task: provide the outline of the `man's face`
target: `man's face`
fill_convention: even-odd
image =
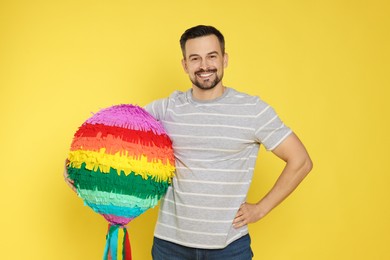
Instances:
[[[227,65],[227,61],[228,59],[227,54],[222,54],[221,47],[217,37],[214,35],[209,35],[188,40],[185,45],[185,57],[182,61],[183,68],[189,76],[194,86],[204,90],[212,89],[217,86],[222,86],[222,81],[224,69]]]

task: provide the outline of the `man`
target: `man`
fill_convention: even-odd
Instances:
[[[163,124],[172,141],[176,160],[176,175],[166,195],[161,201],[159,215],[155,230],[155,235],[152,253],[154,260],[191,259],[220,259],[226,260],[253,259],[247,225],[256,222],[265,216],[291,193],[311,170],[312,163],[306,150],[298,138],[288,127],[284,125],[271,107],[259,98],[242,93],[223,85],[222,80],[228,61],[223,35],[214,27],[201,25],[189,29],[182,35],[180,42],[183,55],[182,64],[192,83],[192,88],[185,92],[176,91],[168,98],[156,101],[146,106],[146,110]],[[252,177],[260,143],[287,163],[274,186],[264,198],[253,204],[245,201]]]
[[[306,150],[298,138],[279,118],[271,107],[257,97],[244,94],[223,85],[222,81],[224,70],[228,64],[228,56],[225,52],[224,36],[214,27],[201,25],[189,29],[182,35],[180,42],[183,55],[182,64],[192,83],[192,88],[185,92],[176,91],[168,98],[155,101],[146,106],[146,110],[163,124],[173,143],[176,165],[176,174],[170,187],[161,202],[152,251],[153,260],[174,260],[199,259],[222,260],[249,260],[253,257],[247,225],[256,222],[265,216],[291,193],[311,170],[312,163]],[[260,143],[287,163],[277,181],[267,195],[254,204],[245,201],[251,181]]]

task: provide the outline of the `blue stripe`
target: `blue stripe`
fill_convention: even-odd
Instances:
[[[85,202],[85,204],[92,208],[94,211],[100,214],[108,214],[123,217],[130,218],[134,218],[140,215],[148,209],[148,208],[133,207],[135,208],[124,207],[111,205],[102,205]]]

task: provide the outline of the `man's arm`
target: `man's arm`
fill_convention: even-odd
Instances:
[[[254,204],[246,203],[242,204],[233,222],[234,227],[238,228],[248,224],[256,222],[265,216],[274,208],[286,198],[287,198],[289,194],[295,190],[295,189],[312,169],[312,162],[304,146],[296,135],[293,133],[288,137],[277,147],[272,152],[278,157],[286,162],[286,164],[281,174],[272,188],[258,203]]]

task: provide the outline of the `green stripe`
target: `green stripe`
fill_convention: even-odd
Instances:
[[[133,172],[126,176],[122,170],[118,175],[117,170],[110,168],[110,173],[102,173],[99,169],[95,172],[85,168],[85,163],[83,163],[80,169],[71,167],[68,167],[68,171],[69,177],[74,181],[76,188],[81,189],[96,190],[135,196],[141,198],[148,198],[151,196],[155,196],[159,199],[165,194],[169,184],[168,182],[155,182],[150,175],[147,179],[143,179],[141,175],[138,175]]]
[[[158,202],[157,198],[151,196],[150,198],[144,199],[130,195],[116,194],[111,193],[107,192],[92,190],[79,189],[78,191],[80,196],[82,198],[90,203],[101,205],[112,205],[124,207],[133,207],[137,206],[138,207],[147,209],[155,206]]]

